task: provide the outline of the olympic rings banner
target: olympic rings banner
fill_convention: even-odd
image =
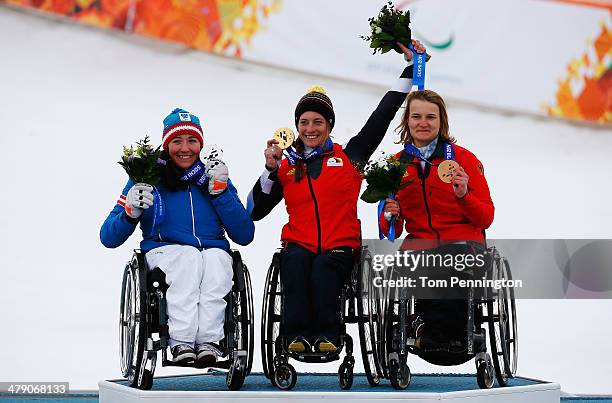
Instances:
[[[612,0],[395,0],[395,7],[411,11],[411,26],[413,37],[425,43],[432,58],[428,65],[426,86],[446,96],[480,105],[612,125]],[[256,62],[378,85],[391,84],[401,68],[401,58],[396,54],[372,55],[367,43],[358,37],[369,33],[368,18],[375,16],[386,1],[312,0],[307,1],[293,0],[0,0],[5,3],[62,15],[88,24],[181,43],[190,47]]]

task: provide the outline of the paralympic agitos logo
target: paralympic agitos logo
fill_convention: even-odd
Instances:
[[[450,48],[454,43],[454,33],[449,33],[448,39],[442,41],[436,42],[429,40],[424,36],[415,30],[411,28],[413,33],[414,33],[413,38],[417,38],[428,48],[432,48],[438,50],[446,50]],[[410,11],[412,20],[417,11],[415,4],[421,0],[405,0],[396,4],[396,8],[403,10],[407,9],[410,4],[411,6]]]

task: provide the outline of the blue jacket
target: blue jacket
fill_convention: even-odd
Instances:
[[[228,179],[227,191],[212,199],[206,187],[201,188],[191,183],[185,190],[170,191],[160,184],[156,186],[164,202],[165,212],[164,221],[151,233],[154,211],[153,207],[144,210],[141,216],[136,220],[127,216],[121,197],[102,225],[100,232],[100,238],[103,245],[109,248],[114,248],[123,244],[134,231],[139,221],[144,238],[139,246],[145,251],[171,244],[190,245],[200,249],[219,248],[229,251],[230,246],[225,233],[237,244],[248,245],[254,238],[254,224],[238,197],[235,187]],[[122,192],[124,199],[133,184],[130,179]]]

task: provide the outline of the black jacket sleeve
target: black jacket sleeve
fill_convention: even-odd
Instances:
[[[406,98],[406,93],[390,90],[384,96],[363,127],[358,134],[349,140],[344,150],[350,160],[355,163],[366,162],[371,156],[382,141],[387,131],[392,120]],[[412,65],[405,68],[400,77],[402,79],[412,79]]]
[[[272,181],[272,186],[269,193],[264,192],[261,181],[261,178],[258,178],[251,191],[249,194],[247,202],[247,209],[253,221],[257,221],[260,220],[269,214],[273,209],[283,198],[283,189],[277,175],[278,169],[277,169],[269,173],[268,180]]]

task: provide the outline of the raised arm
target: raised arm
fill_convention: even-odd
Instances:
[[[357,135],[350,139],[346,146],[344,151],[351,160],[356,163],[368,161],[371,156],[382,141],[395,115],[403,103],[412,86],[412,51],[398,43],[404,52],[405,59],[409,62],[409,66],[405,67],[399,78],[389,91],[385,94],[377,107],[372,113],[363,127]],[[419,41],[413,40],[413,46],[417,52],[421,53],[425,52],[425,48]]]

